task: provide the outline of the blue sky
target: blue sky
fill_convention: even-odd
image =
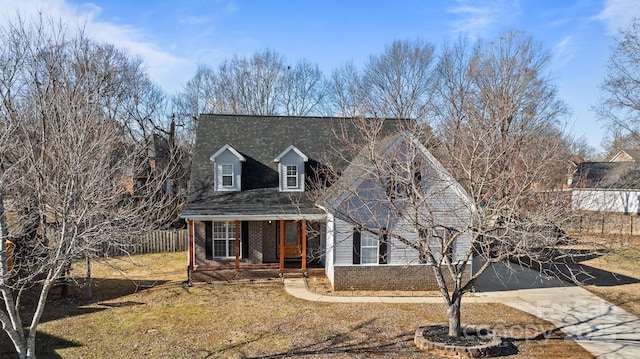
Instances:
[[[424,39],[438,47],[463,35],[472,38],[492,38],[501,31],[513,28],[524,31],[543,43],[552,55],[552,72],[561,97],[572,109],[571,126],[576,137],[584,136],[590,144],[599,150],[604,130],[591,109],[598,101],[600,84],[605,76],[605,66],[618,29],[625,27],[634,16],[640,16],[640,3],[635,0],[538,0],[504,1],[438,0],[358,1],[210,0],[110,0],[0,0],[0,25],[20,13],[23,17],[40,12],[62,19],[72,28],[82,24],[91,36],[98,40],[112,43],[143,59],[150,76],[170,94],[175,93],[193,75],[198,64],[216,65],[235,54],[250,56],[267,48],[274,50],[291,62],[305,58],[319,65],[326,75],[344,62],[351,60],[358,66],[363,64],[370,55],[382,52],[385,46],[394,40]]]

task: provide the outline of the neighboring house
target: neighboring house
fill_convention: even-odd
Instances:
[[[570,189],[573,183],[574,176],[577,170],[581,163],[585,162],[584,159],[576,155],[570,156],[566,169],[567,170],[564,176],[564,182],[562,185],[562,190]]]
[[[625,150],[621,150],[608,161],[611,162],[637,162],[638,159],[640,159],[640,150],[635,150],[627,149]]]
[[[640,151],[624,150],[617,154],[608,162],[582,162],[578,164],[572,179],[572,209],[579,210],[605,212],[615,212],[629,214],[633,213],[640,214],[640,164],[635,160],[640,155]]]
[[[174,196],[186,196],[189,173],[190,168],[189,164],[190,160],[188,154],[180,148],[171,144],[169,140],[158,134],[154,134],[144,138],[146,151],[138,159],[138,170],[132,178],[125,183],[125,189],[130,196],[138,196],[141,188],[147,185],[161,186],[163,194]],[[153,183],[159,180],[163,183]]]
[[[418,254],[396,238],[379,233],[402,233],[405,239],[417,240],[418,234],[401,218],[391,216],[386,223],[387,228],[366,228],[382,222],[358,214],[358,202],[389,190],[373,183],[358,158],[346,158],[339,150],[341,145],[336,133],[346,134],[355,141],[360,141],[351,119],[340,118],[219,115],[202,115],[199,120],[187,203],[181,215],[188,223],[189,250],[188,267],[191,275],[227,268],[245,269],[298,267],[305,272],[310,265],[323,267],[335,289],[437,289],[432,269]],[[422,145],[401,131],[407,120],[384,120],[382,132],[389,135],[375,147],[380,156],[401,153],[403,146],[419,146],[419,159],[425,175],[416,177],[421,181],[421,186],[431,197],[433,219],[443,226],[468,228],[474,206],[461,187]],[[342,175],[321,198],[315,197],[314,183],[328,166]],[[458,237],[451,256],[458,259],[470,246],[472,234],[464,233]],[[378,215],[385,216],[384,208]]]

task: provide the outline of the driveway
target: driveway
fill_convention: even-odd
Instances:
[[[582,288],[555,278],[549,277],[528,268],[512,264],[497,263],[476,280],[475,288],[479,297],[494,298],[496,301],[552,322],[569,337],[599,358],[640,358],[640,319],[635,316]],[[474,267],[480,263],[475,262]]]

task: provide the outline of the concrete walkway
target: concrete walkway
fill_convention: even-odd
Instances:
[[[579,287],[570,285],[561,281],[543,276],[536,272],[526,268],[518,267],[514,269],[496,265],[493,271],[489,271],[477,281],[476,288],[478,292],[465,295],[462,303],[501,303],[544,319],[554,324],[570,338],[599,358],[611,359],[616,358],[640,358],[640,322],[639,318]],[[442,303],[442,297],[373,297],[351,296],[329,296],[316,294],[309,291],[303,278],[284,278],[285,290],[291,295],[305,300],[338,303],[372,302],[387,303]]]

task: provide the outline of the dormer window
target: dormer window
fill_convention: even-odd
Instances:
[[[214,162],[214,185],[215,191],[241,191],[241,186],[242,167],[241,163],[246,161],[244,157],[236,150],[231,146],[227,144],[214,153],[209,159]]]
[[[273,161],[278,163],[279,181],[279,187],[281,192],[285,192],[304,191],[304,171],[305,163],[308,162],[308,157],[297,148],[295,146],[291,145],[276,157]]]
[[[233,174],[233,164],[221,164],[221,168],[222,184],[223,187],[234,187]]]
[[[299,188],[298,183],[298,167],[295,165],[287,165],[286,168],[286,188],[289,189],[297,189]]]

